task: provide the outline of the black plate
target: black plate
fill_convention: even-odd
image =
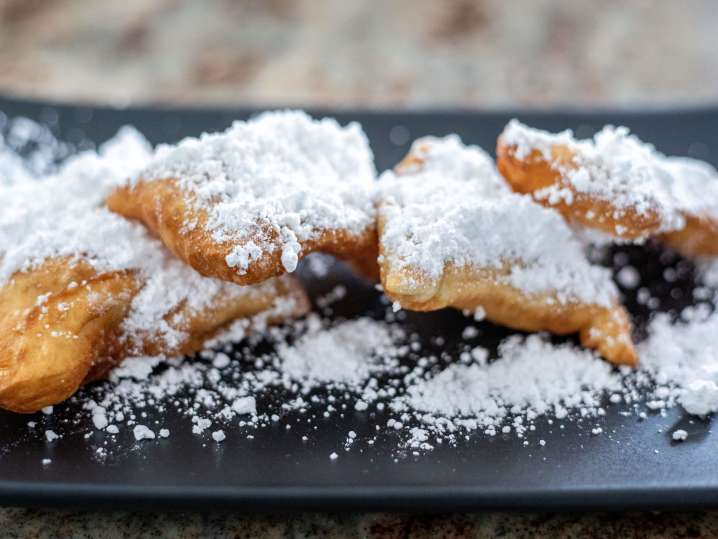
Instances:
[[[173,417],[166,419],[173,434],[171,441],[145,444],[103,464],[92,456],[95,445],[79,434],[66,436],[59,442],[47,445],[37,436],[29,436],[26,424],[32,417],[0,412],[0,428],[6,449],[0,457],[0,503],[16,505],[57,505],[214,508],[222,505],[238,509],[361,509],[440,510],[478,508],[644,508],[715,505],[718,500],[718,472],[715,435],[710,432],[710,421],[690,421],[676,408],[665,416],[649,415],[644,421],[620,415],[618,407],[611,407],[600,425],[611,435],[591,436],[588,426],[569,421],[562,431],[539,421],[528,448],[514,436],[474,436],[455,447],[439,447],[429,454],[396,458],[396,439],[380,436],[375,446],[343,454],[331,463],[327,455],[339,449],[349,429],[364,434],[386,419],[353,412],[322,422],[309,443],[301,442],[300,431],[286,431],[284,422],[293,420],[291,413],[269,429],[259,429],[254,440],[230,436],[221,446],[191,434],[185,424],[173,429]],[[496,137],[508,119],[516,115],[528,123],[553,130],[573,128],[583,137],[606,123],[625,124],[665,152],[716,161],[718,154],[718,109],[688,111],[557,113],[475,112],[345,112],[322,110],[313,112],[335,116],[341,121],[359,120],[370,137],[379,170],[392,166],[407,151],[410,140],[421,135],[458,133],[465,141],[493,150]],[[117,109],[68,106],[0,99],[0,110],[10,117],[23,116],[52,123],[60,137],[71,141],[108,139],[123,124],[134,124],[155,143],[225,128],[232,120],[249,116],[254,110],[199,110]],[[308,281],[313,293],[329,290],[337,282],[346,282],[350,297],[337,306],[338,314],[348,317],[384,308],[372,288],[337,265],[326,282]],[[466,322],[459,313],[410,314],[405,323],[419,330],[423,336],[448,335],[446,349],[451,349]],[[669,289],[660,278],[665,261],[651,248],[626,250],[643,269],[644,281],[667,300],[661,308],[679,307],[682,300],[669,298]],[[627,303],[641,328],[648,314],[627,290]],[[503,329],[483,323],[484,337],[494,342],[508,333]],[[669,432],[679,426],[692,433],[685,443],[672,443]],[[682,283],[674,284],[685,291],[691,287],[690,268]],[[55,407],[60,418],[78,404]],[[52,466],[42,467],[40,460],[52,457]],[[544,448],[534,442],[540,438],[547,440]]]

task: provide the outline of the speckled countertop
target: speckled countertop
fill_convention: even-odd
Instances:
[[[713,0],[598,2],[591,0],[454,1],[450,2],[407,0],[380,3],[259,0],[200,2],[188,0],[124,0],[120,2],[58,0],[0,0],[0,93],[74,101],[88,101],[114,104],[161,103],[410,107],[415,106],[469,106],[644,105],[716,102],[718,95],[718,7]],[[683,513],[563,514],[492,513],[440,516],[377,514],[324,515],[320,514],[252,516],[222,513],[97,512],[0,508],[0,533],[5,537],[428,537],[715,537],[718,533],[718,512]]]
[[[263,0],[196,2],[189,0],[124,0],[120,2],[94,2],[90,0],[0,0],[0,90],[20,95],[115,103],[154,102],[327,105],[332,106],[510,106],[517,105],[675,103],[714,100],[718,91],[717,6],[712,0],[597,2],[593,0],[445,1],[394,0],[382,3]]]
[[[289,538],[343,539],[360,538],[384,539],[475,538],[503,537],[507,538],[544,537],[553,539],[618,537],[643,539],[679,537],[684,538],[716,537],[718,533],[718,518],[712,513],[610,514],[560,514],[494,513],[450,515],[352,514],[337,515],[317,514],[247,516],[239,514],[215,513],[92,512],[45,510],[7,509],[0,512],[0,526],[4,537],[54,538],[59,537],[99,537],[110,539],[129,537],[234,538],[260,537],[264,539]]]

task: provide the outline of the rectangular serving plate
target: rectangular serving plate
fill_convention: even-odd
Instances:
[[[357,431],[359,440],[387,421],[381,414],[351,413],[321,421],[308,442],[302,442],[300,429],[286,430],[284,422],[297,420],[290,412],[273,426],[255,431],[253,440],[232,433],[232,427],[225,427],[228,438],[221,446],[191,433],[186,423],[170,414],[165,423],[173,433],[170,439],[140,446],[121,436],[111,458],[102,463],[92,455],[105,436],[97,432],[87,441],[80,431],[50,445],[27,429],[32,417],[0,412],[0,504],[7,505],[209,509],[221,507],[243,510],[341,510],[604,509],[699,507],[718,505],[718,458],[710,421],[686,417],[679,408],[638,421],[636,415],[625,416],[614,405],[600,421],[604,434],[593,437],[588,423],[567,422],[562,429],[538,419],[528,447],[514,435],[489,437],[477,432],[453,447],[441,446],[426,454],[397,456],[397,438],[379,436],[375,445],[344,453],[342,444],[349,430]],[[716,163],[718,147],[718,108],[681,110],[629,111],[483,112],[459,111],[397,112],[313,110],[312,114],[333,116],[343,123],[354,119],[361,122],[370,139],[379,171],[393,166],[406,152],[412,140],[420,136],[458,133],[464,141],[493,151],[496,137],[509,119],[516,116],[529,124],[552,130],[571,128],[584,137],[607,123],[625,125],[666,153],[698,157]],[[226,128],[232,121],[257,113],[254,109],[209,109],[109,108],[65,105],[0,98],[0,111],[10,117],[25,117],[52,124],[61,139],[77,142],[88,139],[98,143],[110,138],[122,124],[134,125],[154,143],[173,142],[182,137]],[[303,276],[313,298],[342,282],[348,289],[347,299],[337,305],[337,316],[348,317],[381,312],[384,308],[371,284],[358,279],[337,263],[326,278],[318,282],[305,272]],[[448,310],[435,313],[410,313],[405,323],[428,343],[431,336],[445,335],[447,350],[456,344],[467,321],[461,314]],[[628,249],[633,263],[645,267],[645,276],[665,298],[664,307],[679,307],[684,304],[667,296],[670,289],[660,282],[662,269],[656,252]],[[650,313],[626,290],[626,302],[641,329]],[[495,344],[510,332],[483,322],[481,342]],[[78,403],[56,406],[57,422],[76,413]],[[689,439],[679,444],[672,441],[670,433],[678,427],[689,431]],[[341,454],[335,461],[327,457],[335,450]],[[52,458],[51,466],[41,466],[43,458]],[[678,283],[688,289],[692,283]]]

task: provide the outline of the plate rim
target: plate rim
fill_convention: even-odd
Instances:
[[[399,510],[407,511],[486,510],[614,510],[639,509],[695,509],[718,506],[718,483],[711,485],[675,486],[670,484],[635,487],[570,487],[547,490],[539,487],[503,488],[472,486],[306,486],[284,487],[157,485],[102,484],[84,482],[14,481],[0,479],[0,504],[7,506],[81,507],[98,509],[219,508],[259,511]],[[370,116],[472,117],[501,118],[512,116],[529,116],[533,118],[592,117],[598,118],[617,115],[629,118],[718,115],[718,102],[686,106],[613,107],[501,108],[482,109],[464,108],[357,108],[305,107],[307,111],[317,115]],[[39,111],[44,108],[55,108],[63,110],[88,109],[119,114],[193,114],[247,115],[284,106],[203,106],[138,104],[126,107],[25,98],[0,94],[0,112],[13,107],[28,107]]]
[[[510,511],[608,511],[678,509],[705,509],[718,506],[718,486],[679,487],[663,486],[624,488],[598,487],[555,489],[549,493],[539,487],[518,489],[506,488],[455,487],[446,486],[426,488],[422,487],[227,487],[106,485],[45,482],[30,483],[0,480],[0,505],[24,507],[38,506],[63,508],[78,507],[88,509],[138,509],[142,510],[207,508],[262,512],[339,511],[377,511],[400,510],[405,512],[475,510]]]

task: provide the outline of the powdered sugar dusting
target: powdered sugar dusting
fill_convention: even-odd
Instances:
[[[659,156],[659,160],[670,174],[666,179],[666,187],[669,191],[671,199],[677,209],[687,214],[710,218],[718,220],[718,172],[712,165],[700,160],[684,157],[663,157]]]
[[[146,234],[140,226],[130,223],[100,206],[113,183],[138,170],[149,159],[150,151],[148,143],[137,131],[129,128],[120,131],[116,137],[101,147],[98,153],[88,151],[69,158],[57,173],[41,181],[24,181],[0,187],[0,195],[8,204],[0,216],[0,283],[5,281],[16,271],[29,269],[52,257],[82,257],[100,271],[128,269],[146,264],[156,264],[162,256],[156,242],[146,240]]]
[[[283,276],[250,286],[238,286],[227,282],[203,277],[192,269],[165,253],[164,259],[146,280],[144,286],[133,299],[129,313],[122,323],[122,331],[125,336],[139,342],[149,337],[162,343],[163,348],[169,353],[180,348],[188,337],[184,329],[187,321],[182,318],[201,312],[219,298],[223,301],[251,301],[256,298],[276,296],[271,307],[264,313],[265,317],[273,316],[279,319],[289,316],[297,309],[292,297],[282,297],[278,284],[287,279]],[[287,283],[286,288],[292,287]]]
[[[480,426],[485,428],[499,424],[511,411],[521,410],[530,415],[551,413],[558,416],[566,415],[568,409],[578,408],[596,410],[606,392],[621,389],[621,379],[607,363],[588,351],[577,349],[569,345],[553,346],[536,334],[526,338],[514,337],[507,340],[500,346],[498,359],[490,364],[451,365],[436,376],[409,387],[405,396],[393,405],[398,410],[408,409],[448,417],[470,417]]]
[[[67,157],[72,150],[70,145],[56,139],[48,127],[26,118],[14,118],[4,123],[4,117],[0,114],[0,127],[5,132],[0,132],[0,184],[27,181],[52,172],[56,169],[59,161]]]
[[[586,422],[585,434],[612,436],[600,419],[614,406],[623,414],[661,413],[680,402],[689,412],[702,415],[718,408],[715,351],[716,318],[705,303],[683,311],[677,323],[667,316],[656,316],[640,349],[643,365],[636,371],[615,369],[592,353],[571,344],[554,344],[545,335],[507,336],[495,354],[485,324],[473,321],[454,335],[435,334],[431,315],[408,315],[384,302],[385,312],[334,322],[315,314],[284,327],[267,328],[265,322],[271,311],[251,320],[237,320],[192,358],[133,357],[114,370],[108,382],[87,387],[70,400],[76,405],[50,407],[27,423],[29,434],[57,446],[79,434],[92,442],[102,440],[96,458],[111,458],[128,440],[133,451],[151,451],[153,447],[174,443],[177,436],[190,435],[212,448],[254,438],[259,428],[278,429],[307,443],[308,451],[314,451],[312,435],[334,419],[353,422],[322,455],[338,465],[347,451],[369,451],[378,439],[392,440],[397,454],[417,455],[443,444],[458,444],[467,436],[519,436],[526,445],[539,419],[561,427],[568,421]],[[176,264],[141,228],[121,220],[113,232],[115,245],[131,238],[133,249],[151,249],[146,262],[97,242],[80,251],[68,227],[64,241],[56,240],[42,211],[54,216],[58,227],[63,219],[88,232],[70,210],[80,207],[93,228],[117,218],[102,209],[93,170],[101,170],[109,150],[79,155],[76,175],[64,173],[73,161],[61,166],[53,178],[41,179],[26,166],[6,194],[16,197],[32,214],[0,213],[2,241],[0,249],[16,262],[3,261],[5,272],[59,253],[90,258],[98,268],[138,267],[146,281],[125,327],[127,334],[153,326],[169,344],[182,337],[163,324],[163,308],[157,308],[159,298],[176,307],[187,290],[187,303],[201,309],[206,295],[232,292]],[[457,139],[440,142],[442,154],[426,161],[426,169],[406,173],[418,181],[422,174],[452,172],[448,181],[471,183],[490,201],[504,198],[506,189],[493,175],[493,165],[479,149],[463,149]],[[316,303],[322,312],[356,293],[348,283],[323,294]],[[641,298],[646,284],[622,261],[621,284]],[[706,264],[700,298],[711,301],[717,273]],[[36,179],[44,185],[25,197],[11,193]],[[315,277],[326,277],[330,271],[323,258],[314,270]],[[670,439],[685,440],[687,430],[671,428]],[[112,164],[112,175],[124,176],[121,165]],[[472,152],[466,159],[454,159],[455,153]],[[40,200],[43,211],[33,208],[29,201]],[[123,143],[119,143],[117,159],[123,160]],[[274,309],[282,310],[284,300],[280,299]],[[547,444],[543,437],[535,442],[541,447]],[[26,244],[37,233],[36,244]],[[431,245],[443,250],[438,239]],[[396,195],[411,197],[398,189]]]
[[[333,119],[313,120],[301,111],[266,113],[249,122],[236,122],[227,131],[183,140],[176,146],[161,146],[157,155],[139,176],[144,180],[176,178],[181,188],[194,195],[192,203],[209,213],[207,228],[217,242],[232,240],[241,242],[227,258],[227,264],[241,273],[246,272],[248,265],[262,253],[281,249],[281,261],[287,271],[295,271],[300,249],[299,242],[314,239],[324,230],[344,230],[358,236],[375,223],[370,191],[375,175],[372,153],[361,127],[354,122],[343,128]]]
[[[643,363],[642,369],[651,375],[662,389],[660,397],[669,405],[679,402],[689,413],[703,416],[718,410],[718,347],[715,341],[718,330],[718,315],[699,310],[689,310],[691,320],[673,323],[667,315],[659,315],[651,324],[649,338],[640,345],[640,353]]]
[[[16,272],[32,269],[50,258],[65,257],[90,263],[98,272],[130,269],[137,271],[143,286],[132,302],[129,313],[122,326],[124,337],[136,344],[148,338],[160,342],[167,351],[177,349],[186,339],[181,316],[198,312],[219,297],[241,300],[256,295],[277,295],[276,281],[272,280],[250,287],[244,287],[217,280],[204,278],[172,256],[159,241],[149,236],[144,227],[112,213],[103,206],[104,198],[115,185],[138,172],[150,160],[152,153],[149,142],[134,128],[126,127],[99,148],[98,152],[86,151],[69,158],[48,178],[30,176],[30,168],[25,169],[26,176],[0,187],[0,195],[7,204],[0,216],[0,284],[4,283]],[[292,305],[285,305],[285,312],[290,312]]]
[[[385,370],[397,353],[389,326],[364,317],[326,330],[319,329],[308,334],[292,345],[280,345],[277,351],[282,363],[282,373],[287,379],[300,382],[310,387],[322,383],[357,385],[366,381],[372,374]]]
[[[133,434],[136,441],[139,441],[149,439],[155,439],[155,433],[145,425],[136,425],[133,430]]]
[[[303,441],[311,438],[315,423],[346,414],[362,414],[379,436],[394,436],[398,454],[429,452],[438,445],[457,444],[467,435],[530,437],[539,418],[553,422],[580,421],[588,424],[587,432],[602,436],[607,431],[601,422],[609,407],[620,406],[643,418],[645,409],[660,411],[681,403],[692,413],[711,411],[711,393],[705,391],[706,384],[715,383],[711,337],[717,318],[694,311],[677,325],[660,316],[652,325],[649,339],[640,346],[644,364],[638,371],[616,369],[591,352],[570,344],[553,344],[543,335],[511,336],[504,340],[495,356],[482,346],[481,329],[465,330],[458,348],[450,354],[435,355],[420,339],[397,324],[365,318],[333,323],[313,315],[290,326],[257,332],[245,331],[241,346],[231,347],[219,340],[193,359],[136,358],[113,372],[110,384],[88,390],[92,400],[83,397],[92,427],[133,432],[138,425],[158,434],[164,428],[163,417],[172,410],[187,419],[185,426],[175,421],[174,429],[187,428],[196,436],[220,442],[231,436],[254,438],[254,431],[284,422],[287,428],[307,424],[300,430]],[[351,430],[344,441],[337,439],[337,451],[349,451],[373,445],[376,437],[363,438]],[[258,353],[267,338],[274,346],[270,353]],[[216,366],[216,357],[229,357]],[[443,346],[442,337],[436,337],[436,345]],[[156,442],[142,434],[144,443]],[[387,306],[386,318],[395,316]],[[639,406],[643,394],[649,400]]]
[[[439,278],[449,264],[458,267],[500,269],[508,263],[512,271],[506,279],[512,285],[529,293],[556,292],[561,301],[580,299],[585,302],[608,305],[616,294],[609,275],[604,269],[590,265],[584,257],[581,246],[568,227],[557,214],[538,205],[528,197],[512,193],[500,178],[489,156],[476,146],[464,146],[457,136],[442,138],[423,138],[414,143],[413,152],[421,152],[423,165],[399,173],[387,172],[380,177],[378,198],[384,226],[381,242],[390,265],[398,271],[416,271],[434,280]]]
[[[590,140],[576,140],[570,130],[555,134],[525,126],[516,120],[511,120],[499,138],[503,143],[515,146],[516,158],[523,159],[533,150],[540,152],[547,160],[552,160],[551,149],[556,146],[565,146],[575,153],[574,162],[575,166],[559,171],[576,191],[609,201],[618,209],[632,208],[639,213],[654,211],[661,215],[661,231],[678,230],[684,226],[684,214],[711,216],[718,215],[718,174],[714,168],[706,163],[689,158],[666,157],[651,145],[643,142],[625,127],[606,126]],[[535,194],[548,199],[555,195],[556,186]]]
[[[151,434],[162,430],[153,427],[146,412],[150,408],[161,416],[171,409],[190,419],[187,426],[196,436],[209,436],[217,442],[225,441],[227,427],[231,425],[245,429],[256,429],[279,421],[279,414],[290,410],[301,411],[318,402],[316,395],[309,396],[313,390],[327,387],[362,395],[365,403],[388,394],[378,392],[376,375],[399,372],[398,359],[406,351],[395,342],[403,335],[394,326],[364,318],[328,326],[315,316],[289,326],[246,333],[244,341],[247,351],[252,350],[266,339],[275,342],[277,351],[257,358],[251,367],[242,361],[243,353],[233,353],[231,344],[217,339],[193,360],[177,358],[131,358],[113,371],[108,386],[88,389],[93,398],[82,406],[90,412],[94,428],[103,429],[110,423],[121,431],[128,426],[139,440],[153,439]],[[278,388],[284,390],[285,397],[278,408],[259,408],[258,399]],[[229,357],[229,361],[220,368],[214,366],[214,358],[221,354]],[[337,411],[330,403],[323,412],[328,415]],[[296,350],[292,350],[290,342],[297,342]],[[331,396],[329,402],[338,402]]]

